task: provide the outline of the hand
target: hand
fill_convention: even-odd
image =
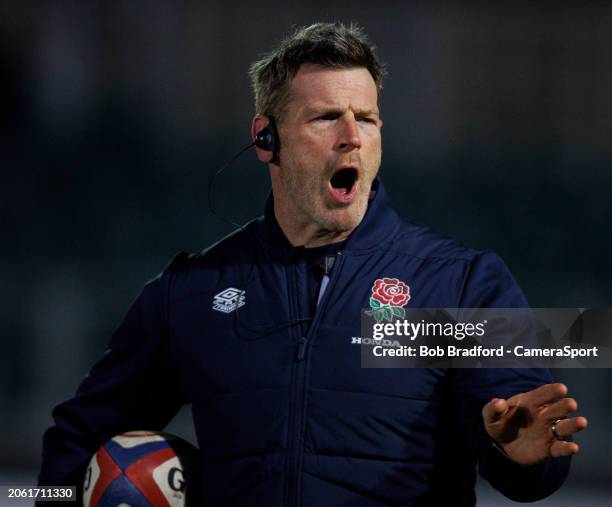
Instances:
[[[572,435],[587,427],[587,420],[583,417],[566,417],[577,409],[577,402],[572,398],[566,397],[567,387],[563,384],[558,383],[544,385],[531,391],[516,395],[506,400],[494,398],[481,409],[485,428],[489,436],[500,444],[509,457],[518,464],[527,465],[539,463],[551,457],[558,457],[576,454],[580,450],[576,442],[566,442],[555,437],[551,431],[551,427],[557,420],[555,431],[560,438]]]

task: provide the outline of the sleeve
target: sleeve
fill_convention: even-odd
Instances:
[[[561,486],[568,474],[570,463],[570,457],[550,459],[538,465],[524,466],[515,463],[494,447],[484,428],[481,413],[482,407],[493,397],[507,398],[519,393],[528,391],[554,380],[548,369],[526,368],[482,368],[476,369],[453,370],[453,396],[460,410],[462,431],[469,436],[470,447],[478,463],[479,474],[490,482],[493,487],[512,500],[525,502],[538,500],[551,494]],[[474,262],[466,278],[460,306],[466,308],[522,308],[528,306],[526,298],[503,261],[494,252],[483,252]]]
[[[90,459],[100,446],[114,435],[131,430],[162,430],[185,402],[178,385],[178,377],[172,360],[166,314],[171,264],[164,273],[147,284],[112,337],[109,347],[102,358],[96,363],[79,387],[74,397],[58,405],[53,411],[54,425],[44,433],[42,464],[38,480],[40,486],[54,485],[77,486],[77,498],[81,498],[81,488],[85,470]]]

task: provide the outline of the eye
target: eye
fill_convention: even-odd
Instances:
[[[340,116],[340,114],[336,113],[329,113],[316,117],[315,120],[330,121],[337,120]]]
[[[375,118],[371,117],[367,117],[363,116],[365,117],[357,117],[357,121],[373,124],[377,123],[376,122]]]

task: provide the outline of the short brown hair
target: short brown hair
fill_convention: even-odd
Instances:
[[[366,67],[374,79],[379,95],[382,88],[383,78],[386,74],[385,68],[377,59],[373,48],[360,26],[352,23],[348,26],[341,23],[317,23],[299,29],[281,41],[279,45],[251,65],[249,72],[255,97],[255,105],[256,113],[275,117],[280,122],[289,97],[289,84],[302,64],[309,63],[335,68]]]

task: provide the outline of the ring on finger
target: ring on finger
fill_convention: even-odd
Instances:
[[[557,419],[553,421],[549,429],[552,436],[554,438],[561,440],[562,438],[556,431],[557,424],[563,419]]]

